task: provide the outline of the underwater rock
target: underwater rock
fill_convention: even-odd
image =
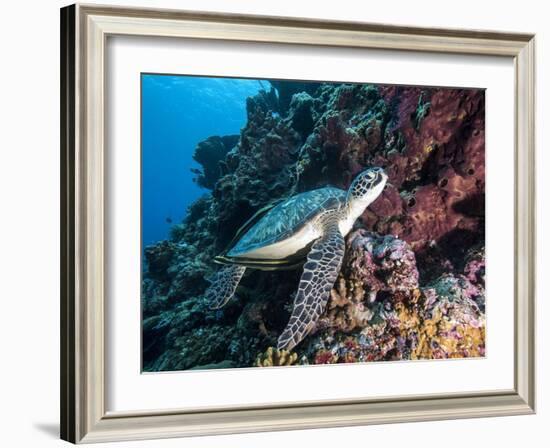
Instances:
[[[346,190],[357,173],[370,166],[383,166],[390,182],[377,200],[364,212],[346,239],[346,256],[325,311],[310,335],[295,349],[296,363],[304,364],[478,356],[484,355],[485,296],[484,211],[485,177],[484,90],[270,81],[278,92],[264,90],[247,100],[247,122],[240,135],[226,144],[217,137],[206,140],[200,151],[203,184],[213,192],[193,203],[183,222],[173,225],[170,240],[145,248],[146,268],[142,283],[144,369],[149,371],[186,369],[212,365],[252,366],[275,342],[288,320],[301,270],[273,272],[247,271],[236,295],[223,310],[210,311],[204,302],[205,279],[216,269],[211,260],[228,245],[237,231],[258,209],[292,195],[330,184]]]
[[[197,176],[194,180],[198,185],[204,188],[213,189],[215,184],[224,172],[225,158],[227,154],[237,143],[239,139],[239,135],[230,135],[228,136],[212,136],[201,142],[197,146],[193,155],[193,159],[199,163],[202,167],[202,171],[198,170],[192,170]]]

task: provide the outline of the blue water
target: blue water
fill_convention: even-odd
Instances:
[[[198,198],[210,191],[199,187],[192,180],[195,175],[189,170],[200,167],[192,158],[195,147],[201,141],[213,135],[221,135],[238,134],[246,121],[246,98],[256,94],[262,87],[258,80],[143,74],[141,79],[142,85],[142,239],[143,247],[167,238],[170,227],[184,218],[188,206]]]

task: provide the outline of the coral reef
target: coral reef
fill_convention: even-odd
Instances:
[[[254,365],[257,367],[286,366],[289,366],[295,364],[297,359],[297,354],[284,350],[279,350],[269,346],[265,353],[261,353],[258,355]]]
[[[270,84],[274,87],[277,92],[278,99],[276,105],[275,110],[279,113],[284,115],[288,110],[294,95],[304,93],[311,95],[313,95],[317,89],[322,84],[314,82],[290,82],[282,80],[269,80]]]
[[[183,222],[174,226],[170,239],[145,248],[145,268],[142,288],[144,369],[148,371],[275,365],[289,360],[301,364],[323,364],[365,361],[449,358],[485,355],[485,297],[484,204],[485,190],[484,133],[485,105],[483,90],[270,81],[272,87],[247,100],[247,123],[238,137],[213,137],[198,145],[194,158],[202,165],[196,182],[212,191],[191,206]],[[261,207],[291,195],[329,184],[346,190],[356,174],[371,165],[384,167],[390,181],[384,192],[362,215],[346,239],[346,257],[324,313],[308,337],[290,355],[268,352],[287,322],[301,270],[267,272],[247,270],[235,297],[222,310],[210,311],[204,301],[205,279],[216,269],[211,259],[226,247],[241,225]]]
[[[225,159],[229,151],[235,147],[239,139],[239,135],[232,135],[228,136],[212,136],[197,145],[193,158],[196,161],[204,168],[202,170],[192,169],[192,172],[198,175],[195,181],[204,188],[213,189],[220,176],[224,173],[225,163]]]
[[[418,285],[414,255],[406,243],[397,239],[375,237],[360,229],[355,235],[348,239],[351,254],[347,256],[346,270],[359,266],[354,272],[353,278],[345,272],[341,274],[332,295],[318,332],[310,338],[301,362],[311,364],[341,363],[361,361],[416,359],[435,359],[483,356],[485,351],[485,318],[478,301],[484,302],[484,286],[476,280],[472,282],[468,279],[469,267],[461,274],[445,274],[432,283],[421,289]],[[359,249],[368,240],[374,241],[367,251]],[[374,299],[368,290],[377,292],[379,297]],[[372,278],[383,278],[380,283],[373,282]],[[378,260],[373,263],[373,254],[378,254]],[[362,258],[361,264],[357,264],[357,258]],[[406,255],[398,259],[400,252]],[[393,282],[404,278],[403,282]]]

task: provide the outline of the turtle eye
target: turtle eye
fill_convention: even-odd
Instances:
[[[372,181],[371,186],[372,187],[374,187],[381,183],[383,179],[383,176],[379,175],[377,175],[375,179]]]

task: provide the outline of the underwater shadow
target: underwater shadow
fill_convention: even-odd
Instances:
[[[472,194],[460,201],[456,202],[453,206],[453,210],[466,216],[477,217],[485,217],[485,193],[475,193],[477,194]]]

